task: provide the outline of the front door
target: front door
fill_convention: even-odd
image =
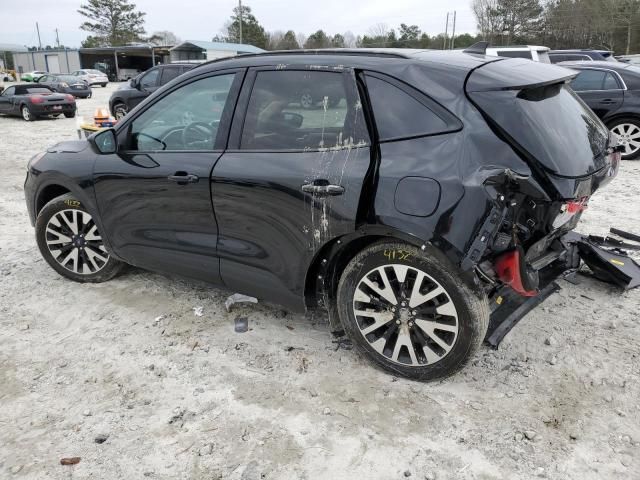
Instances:
[[[98,156],[95,166],[95,189],[105,232],[116,254],[132,264],[149,269],[174,273],[211,282],[219,282],[219,269],[216,248],[218,230],[211,202],[209,179],[214,165],[220,156],[227,137],[231,116],[243,75],[240,70],[204,76],[188,80],[134,116],[126,118],[118,129],[118,154]]]
[[[10,113],[13,109],[13,96],[15,93],[15,87],[12,86],[7,88],[4,92],[0,93],[0,113]]]
[[[225,285],[236,291],[271,300],[296,309],[303,309],[303,292],[306,273],[313,258],[323,245],[335,238],[355,230],[357,213],[363,181],[370,164],[369,138],[353,72],[289,66],[285,68],[261,68],[250,71],[243,87],[237,110],[242,113],[234,119],[229,147],[215,166],[212,178],[212,193],[219,229],[218,253],[221,259],[221,274]]]

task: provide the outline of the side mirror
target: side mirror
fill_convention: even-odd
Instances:
[[[283,123],[289,127],[297,129],[301,127],[303,122],[304,118],[303,116],[297,113],[289,112],[282,112],[282,119]]]
[[[139,87],[139,85],[136,79],[137,78],[134,78],[130,79],[129,83],[132,88],[134,88],[138,89]]]
[[[95,133],[88,138],[88,140],[92,145],[97,152],[101,154],[111,154],[116,153],[117,149],[117,139],[114,128],[109,128]]]

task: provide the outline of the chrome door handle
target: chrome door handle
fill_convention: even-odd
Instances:
[[[302,185],[301,190],[306,193],[310,193],[316,195],[328,195],[333,196],[342,195],[345,190],[343,186],[337,185],[318,185],[311,183]]]
[[[181,185],[192,183],[196,183],[199,181],[199,177],[197,175],[189,174],[182,172],[175,172],[177,174],[168,176],[168,180],[175,182]]]

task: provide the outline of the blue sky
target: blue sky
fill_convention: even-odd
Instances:
[[[321,28],[331,34],[350,31],[357,35],[365,33],[375,24],[384,23],[391,27],[397,27],[400,23],[415,24],[431,35],[443,32],[447,11],[457,10],[457,32],[475,32],[475,21],[470,8],[470,0],[353,0],[349,1],[339,0],[304,1],[296,0],[245,0],[267,31],[294,29],[307,35]],[[0,43],[14,43],[22,45],[37,45],[35,22],[39,22],[43,45],[55,45],[55,28],[59,28],[60,42],[69,46],[77,46],[88,34],[78,28],[84,19],[76,12],[82,0],[22,0],[16,1],[0,0]],[[220,32],[238,1],[230,0],[133,0],[139,10],[146,12],[146,29],[148,33],[160,30],[171,30],[181,39],[208,40]]]

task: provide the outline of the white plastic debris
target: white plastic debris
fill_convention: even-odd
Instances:
[[[204,315],[202,306],[195,306],[197,307],[193,307],[194,315],[198,317],[202,317]]]
[[[232,306],[236,303],[240,303],[244,302],[249,303],[258,303],[257,298],[244,295],[239,293],[235,293],[227,298],[225,302],[225,307],[228,312],[230,312]]]

